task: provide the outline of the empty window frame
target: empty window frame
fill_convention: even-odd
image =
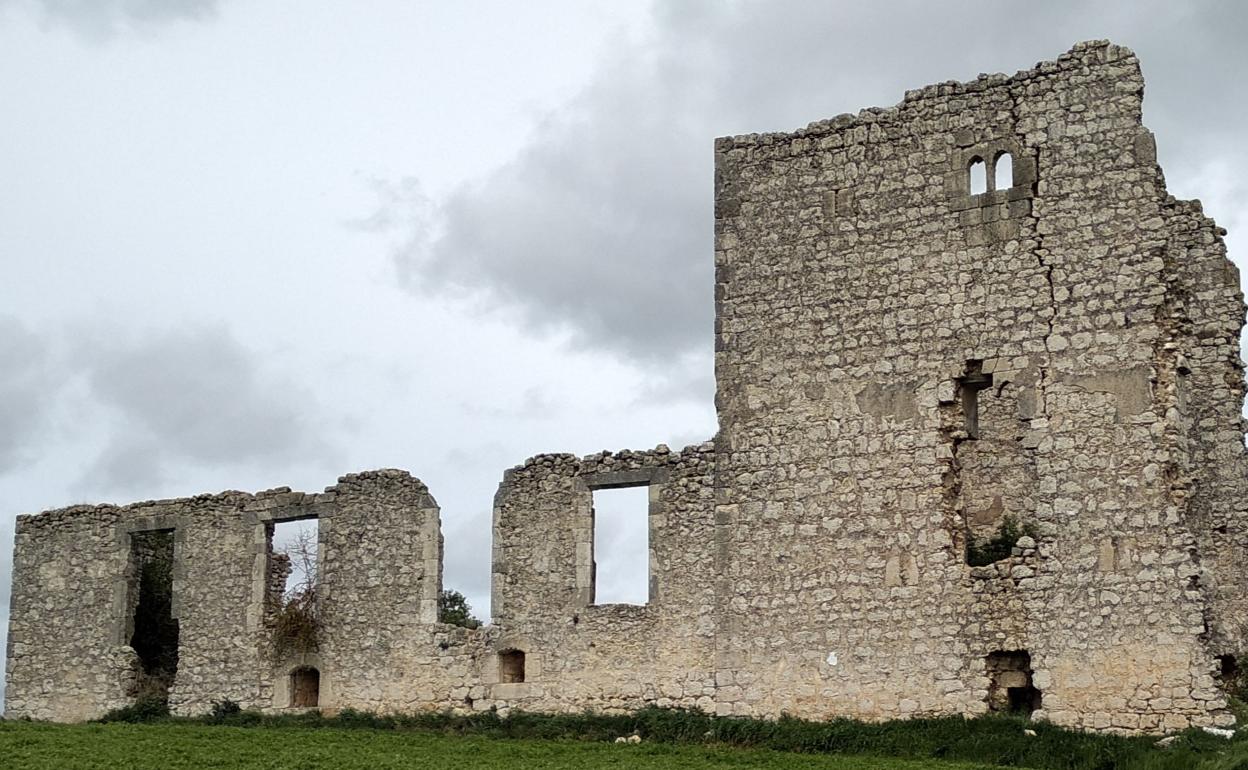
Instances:
[[[968,167],[969,183],[969,191],[971,195],[975,195],[984,193],[988,191],[988,186],[987,165],[983,158],[976,156],[971,159]]]
[[[131,534],[130,633],[128,643],[138,656],[140,664],[139,678],[135,683],[135,694],[167,694],[176,676],[179,654],[179,622],[173,615],[173,575],[175,551],[175,531],[171,529],[137,532]]]
[[[650,567],[649,562],[649,485],[614,488],[593,488],[593,579],[591,604],[623,604],[644,605],[649,602]]]
[[[998,190],[1008,190],[1014,186],[1014,174],[1012,158],[1010,152],[1001,152],[996,157],[994,163],[994,180],[993,189]]]
[[[270,601],[285,602],[313,594],[317,579],[319,556],[319,522],[316,517],[278,521],[271,525],[269,534],[270,582],[268,589]]]

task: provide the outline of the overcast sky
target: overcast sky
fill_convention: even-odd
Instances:
[[[679,446],[708,439],[715,431],[712,368],[712,146],[714,136],[796,128],[840,113],[897,103],[906,89],[985,72],[1013,72],[1066,51],[1076,40],[1106,37],[1137,50],[1148,82],[1145,110],[1173,194],[1202,199],[1239,257],[1248,220],[1248,154],[1241,134],[1248,114],[1248,7],[1238,2],[671,2],[311,2],[243,0],[0,0],[0,530],[0,606],[6,609],[13,515],[80,502],[122,502],[230,489],[322,489],[343,473],[377,467],[404,467],[427,483],[442,507],[447,585],[465,592],[479,615],[488,616],[490,504],[503,470],[538,452]]]

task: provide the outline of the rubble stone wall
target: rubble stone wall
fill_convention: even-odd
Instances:
[[[1177,217],[1157,169],[1151,135],[1140,124],[1143,81],[1133,53],[1095,42],[1027,72],[911,91],[900,106],[817,123],[793,134],[735,137],[717,143],[717,357],[720,499],[716,512],[732,543],[720,580],[725,592],[717,668],[736,681],[717,693],[721,712],[764,715],[784,710],[814,718],[849,713],[870,718],[984,711],[987,655],[1027,650],[1044,700],[1038,716],[1079,727],[1151,730],[1227,721],[1203,616],[1226,616],[1197,584],[1202,568],[1188,483],[1174,471],[1192,450],[1192,421],[1208,422],[1218,438],[1203,451],[1243,460],[1237,337],[1242,307],[1215,228],[1206,221],[1194,236],[1209,252],[1204,268],[1165,256],[1189,224]],[[1008,513],[1036,528],[1035,547],[984,568],[967,565],[964,545]],[[1175,382],[1195,343],[1207,378],[1229,384],[1204,388],[1227,406],[1183,419]],[[1209,336],[1180,337],[1175,271],[1209,283]],[[1009,151],[1014,159],[1013,185],[971,195],[968,164]],[[982,372],[993,382],[978,394],[979,435],[968,434],[966,387]],[[1222,594],[1228,606],[1244,595],[1243,577],[1231,575]],[[1242,466],[1205,472],[1237,490]],[[1231,498],[1209,486],[1198,491],[1228,506]],[[1204,572],[1234,570],[1228,557]]]
[[[587,707],[609,711],[653,705],[713,708],[714,596],[713,446],[706,444],[674,452],[664,447],[648,452],[605,453],[578,458],[572,455],[541,455],[507,472],[494,503],[493,618],[502,631],[497,648],[522,650],[527,658],[525,683],[499,683],[496,670],[483,671],[493,699],[532,710],[580,711]],[[649,487],[650,597],[646,606],[594,603],[594,530],[593,489],[641,485]]]
[[[132,532],[174,531],[174,612],[180,624],[178,671],[168,697],[175,713],[201,713],[221,698],[269,711],[293,708],[292,671],[317,668],[321,709],[619,711],[648,705],[698,707],[728,715],[887,718],[966,713],[1025,705],[1035,717],[1086,729],[1142,733],[1233,723],[1218,677],[1223,660],[1248,655],[1248,470],[1243,439],[1242,295],[1218,228],[1195,203],[1169,197],[1142,114],[1143,76],[1130,50],[1095,41],[1027,71],[910,91],[899,106],[840,116],[792,133],[727,137],[716,142],[715,355],[719,432],[712,442],[683,449],[540,455],[506,472],[494,500],[491,625],[467,630],[436,622],[443,559],[438,506],[422,482],[394,469],[349,475],[322,493],[229,493],[124,506],[78,506],[18,519],[8,653],[7,716],[83,720],[133,701],[138,658],[128,645],[137,582]],[[594,489],[647,486],[650,597],[643,606],[597,603]],[[318,648],[280,657],[271,650],[273,599],[290,567],[270,547],[275,522],[319,519]],[[971,167],[983,167],[989,189],[972,189]]]

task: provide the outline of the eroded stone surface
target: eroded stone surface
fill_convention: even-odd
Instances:
[[[494,502],[493,624],[474,631],[436,623],[442,552],[438,507],[423,484],[400,470],[349,475],[321,494],[235,492],[126,506],[74,507],[18,519],[8,657],[7,715],[60,720],[86,719],[129,702],[136,661],[125,631],[133,595],[131,532],[175,530],[174,610],[180,623],[180,664],[169,698],[176,713],[203,713],[215,699],[270,710],[292,707],[291,670],[317,668],[321,708],[612,711],[649,705],[695,706],[729,715],[883,718],[978,713],[1010,703],[1008,689],[1026,686],[1037,717],[1080,728],[1134,732],[1232,724],[1216,675],[1248,646],[1248,490],[1240,412],[1244,388],[1238,343],[1245,305],[1215,223],[1166,193],[1151,134],[1140,123],[1143,78],[1131,51],[1095,41],[1027,71],[910,91],[900,105],[818,122],[794,133],[740,136],[716,141],[716,377],[720,432],[712,442],[679,450],[538,456],[507,472]],[[276,661],[266,654],[266,602],[288,570],[267,548],[271,522],[311,516],[320,518],[322,642],[316,652]],[[644,606],[594,604],[593,488],[649,486],[650,601]],[[989,538],[1008,520],[1028,529],[995,563],[970,567],[965,546]],[[971,195],[968,167],[983,161],[995,188]],[[1001,153],[1011,154],[1014,178],[994,184]]]

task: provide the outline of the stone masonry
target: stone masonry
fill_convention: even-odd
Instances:
[[[173,532],[172,597],[179,656],[168,699],[176,714],[204,713],[218,699],[275,712],[313,701],[322,709],[618,711],[650,705],[696,707],[726,715],[883,719],[1015,709],[1070,727],[1137,733],[1233,723],[1219,677],[1248,651],[1248,475],[1241,418],[1244,382],[1238,344],[1245,304],[1218,229],[1199,206],[1167,195],[1151,135],[1141,124],[1143,80],[1134,54],[1105,42],[1087,42],[1030,70],[909,91],[900,105],[817,122],[800,131],[719,139],[716,143],[715,344],[719,432],[712,442],[679,450],[538,456],[505,473],[494,504],[492,624],[473,631],[436,622],[443,559],[438,506],[422,482],[399,470],[350,474],[321,494],[231,492],[124,506],[76,506],[17,519],[7,678],[7,717],[84,721],[134,700],[140,665],[131,641],[144,532]],[[649,601],[644,605],[596,604],[593,491],[628,486],[649,487]],[[270,655],[271,605],[290,564],[271,549],[274,522],[319,519],[318,648],[303,654]],[[985,542],[1005,537],[1001,552],[982,557]]]

